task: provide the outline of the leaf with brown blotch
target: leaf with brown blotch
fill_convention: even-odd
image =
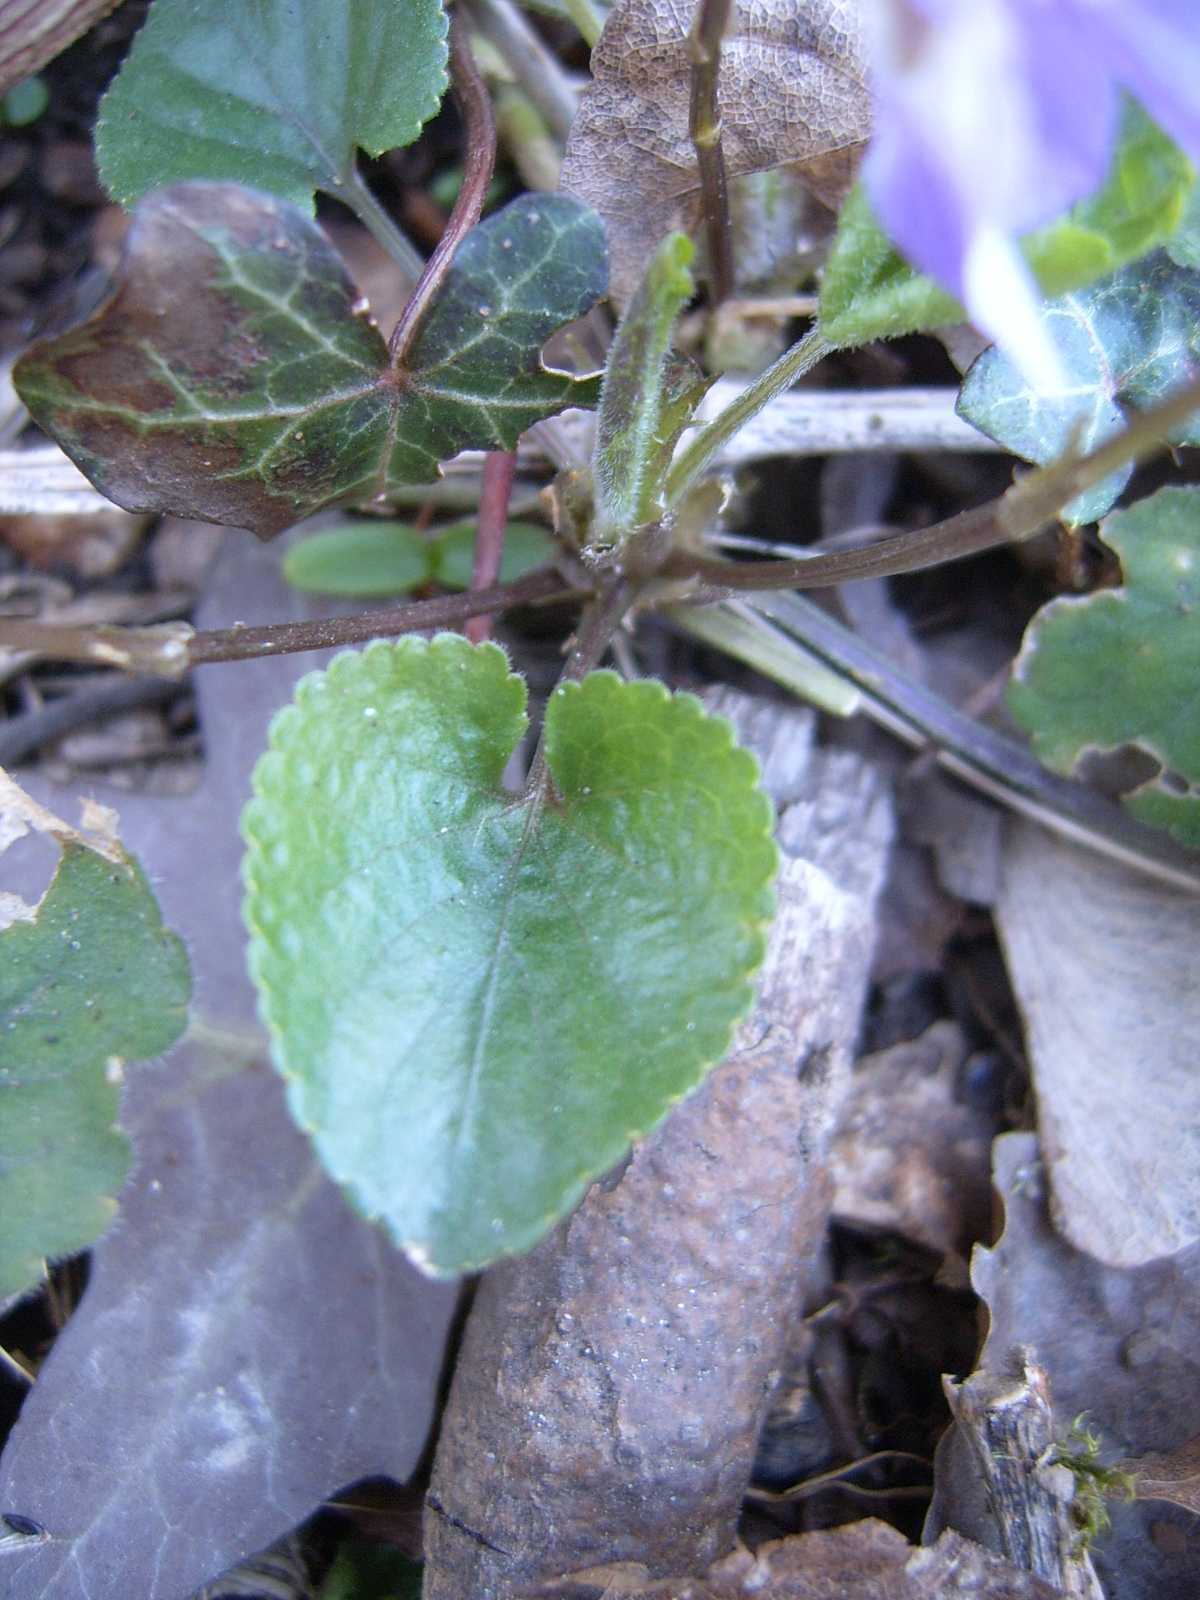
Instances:
[[[439,463],[466,447],[511,449],[525,428],[568,405],[594,402],[594,385],[544,368],[539,349],[553,330],[587,310],[604,289],[605,260],[600,221],[576,200],[562,195],[522,196],[469,233],[401,365],[395,368],[342,263],[317,225],[289,202],[234,184],[188,183],[157,191],[139,205],[115,286],[96,313],[67,332],[34,345],[16,365],[15,382],[32,415],[104,493],[129,511],[159,511],[247,528],[266,538],[330,504],[385,495],[392,486],[435,480]]]
[[[698,168],[688,129],[690,82],[687,37],[693,7],[676,7],[671,0],[616,0],[592,57],[594,81],[584,92],[562,168],[562,186],[601,213],[608,230],[614,299],[627,301],[658,242],[673,229],[695,232],[700,208]],[[800,177],[826,203],[839,204],[853,181],[856,158],[869,133],[870,118],[856,0],[742,0],[722,48],[719,87],[725,161],[730,177],[801,163]]]

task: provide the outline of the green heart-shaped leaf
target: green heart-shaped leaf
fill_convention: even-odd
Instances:
[[[117,1124],[121,1060],[150,1057],[168,1048],[185,1025],[190,988],[189,964],[180,941],[162,926],[158,905],[133,859],[114,861],[79,843],[66,841],[56,874],[32,921],[17,921],[0,934],[0,1289],[0,1302],[40,1281],[45,1258],[68,1254],[90,1245],[111,1223],[129,1162],[129,1143]]]
[[[381,333],[363,316],[347,271],[317,226],[288,202],[237,185],[194,183],[157,192],[138,207],[116,287],[94,315],[61,336],[35,344],[18,362],[14,378],[29,411],[103,492],[130,511],[160,511],[252,529],[265,538],[331,503],[386,494],[392,485],[428,482],[437,476],[439,462],[467,447],[511,449],[525,428],[568,405],[594,402],[596,385],[542,367],[539,350],[551,332],[589,308],[605,287],[603,230],[594,214],[566,195],[523,196],[470,232],[458,251],[442,291],[420,327],[402,368],[393,369]]]
[[[1120,556],[1125,575],[1123,587],[1049,602],[1030,624],[1008,693],[1013,715],[1030,731],[1038,758],[1057,771],[1070,773],[1085,753],[1135,744],[1161,763],[1162,773],[1126,797],[1127,807],[1142,820],[1168,830],[1187,847],[1200,848],[1200,522],[1200,489],[1169,487],[1104,521],[1102,539]]]
[[[526,725],[524,688],[499,649],[444,634],[431,642],[378,643],[302,680],[294,704],[277,717],[244,823],[252,965],[293,1109],[333,1175],[429,1271],[461,1272],[530,1245],[721,1057],[751,998],[750,978],[762,955],[775,860],[769,803],[757,785],[756,762],[694,698],[601,672],[555,691],[546,712],[547,779],[525,800],[501,788],[501,772]]]
[[[446,88],[447,20],[438,0],[221,0],[156,0],[102,106],[96,133],[98,167],[105,185],[121,202],[130,203],[154,189],[193,178],[254,184],[311,211],[314,188],[336,193],[351,179],[356,146],[374,155],[411,143],[438,106]]]

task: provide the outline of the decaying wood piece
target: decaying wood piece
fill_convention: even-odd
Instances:
[[[1080,1531],[1071,1512],[1076,1483],[1068,1467],[1055,1463],[1057,1433],[1047,1374],[1024,1349],[1014,1354],[1007,1372],[997,1374],[982,1368],[959,1384],[947,1378],[943,1387],[956,1424],[937,1452],[937,1494],[925,1533],[929,1541],[948,1526],[1007,1558],[1014,1565],[1042,1577],[1073,1600],[1102,1600],[1103,1592],[1088,1555],[1080,1543]]]
[[[891,831],[891,808],[879,777],[856,756],[813,752],[810,714],[725,692],[709,703],[736,723],[742,741],[758,752],[780,815],[779,907],[754,1012],[738,1032],[729,1059],[635,1151],[624,1169],[593,1187],[576,1213],[529,1256],[493,1267],[483,1278],[465,1335],[440,1440],[426,1519],[426,1600],[505,1600],[556,1574],[606,1562],[637,1561],[655,1575],[702,1570],[730,1547],[764,1407],[802,1295],[805,1271],[823,1234],[832,1189],[823,1165],[833,1117],[845,1091],[874,938],[874,902],[882,880]]]
[[[0,94],[4,92],[42,67],[116,6],[119,0],[0,0]]]

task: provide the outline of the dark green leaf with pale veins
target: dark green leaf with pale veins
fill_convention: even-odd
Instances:
[[[291,204],[236,185],[197,183],[157,192],[138,207],[118,282],[100,309],[78,327],[34,346],[18,363],[15,379],[30,412],[106,495],[129,510],[160,511],[253,529],[264,538],[333,502],[384,495],[391,485],[430,482],[442,461],[465,447],[511,449],[525,428],[568,405],[594,402],[594,384],[544,370],[538,354],[549,333],[589,308],[605,287],[605,255],[600,221],[577,201],[558,195],[522,197],[469,233],[399,372],[391,369],[382,335],[357,309],[356,289],[320,229]]]
[[[336,193],[351,177],[356,146],[374,155],[412,142],[439,104],[446,87],[446,20],[439,0],[156,0],[102,106],[96,136],[99,171],[108,189],[126,204],[157,188],[194,178],[253,184],[311,210],[314,188]]]
[[[1142,820],[1170,831],[1183,844],[1200,849],[1200,488],[1166,488],[1102,523],[1102,539],[1121,556],[1125,585],[1089,596],[1058,599],[1043,608],[1030,625],[1008,694],[1013,715],[1030,731],[1038,758],[1057,771],[1070,773],[1085,754],[1135,744],[1161,764],[1161,773],[1126,797],[1127,807]]]
[[[1086,453],[1125,428],[1127,411],[1153,407],[1200,374],[1200,273],[1177,265],[1161,251],[1100,282],[1061,297],[1042,311],[1044,325],[1058,352],[1064,375],[1062,390],[1032,392],[1012,363],[993,346],[973,364],[963,385],[958,406],[962,416],[1014,453],[1043,465],[1058,458],[1072,443]],[[1080,523],[1096,520],[1111,508],[1134,470],[1130,464],[1070,503],[1063,520]],[[1200,443],[1199,416],[1172,434],[1174,443]]]
[[[162,927],[158,907],[136,862],[117,863],[79,843],[67,842],[54,879],[32,921],[16,921],[0,935],[0,1301],[35,1285],[43,1275],[45,1260],[89,1246],[110,1225],[129,1162],[129,1143],[116,1124],[121,1060],[150,1057],[166,1049],[183,1029],[190,990],[189,963],[178,939]]]
[[[724,1054],[762,955],[775,861],[770,812],[753,759],[694,698],[601,672],[554,692],[547,710],[545,754],[552,785],[524,801],[501,788],[501,772],[526,725],[524,687],[498,649],[447,636],[376,644],[306,678],[274,726],[244,821],[252,965],[293,1109],[334,1177],[428,1270],[453,1274],[530,1245]]]

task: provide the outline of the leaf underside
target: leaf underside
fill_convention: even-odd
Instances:
[[[1010,708],[1031,734],[1037,756],[1056,771],[1070,773],[1088,751],[1114,751],[1130,743],[1160,762],[1162,771],[1126,798],[1128,809],[1145,822],[1167,829],[1184,845],[1200,849],[1200,717],[1197,713],[1197,687],[1200,677],[1200,489],[1166,488],[1102,523],[1101,537],[1122,559],[1125,585],[1084,597],[1053,600],[1031,622],[1009,691]]]
[[[82,845],[65,842],[57,872],[32,922],[15,922],[0,935],[0,1300],[36,1285],[43,1275],[45,1258],[69,1254],[90,1244],[110,1225],[129,1162],[128,1142],[117,1125],[119,1061],[154,1056],[174,1042],[185,1022],[190,989],[188,962],[180,941],[163,927],[155,901],[137,864],[118,865]]]
[[[467,235],[400,371],[391,370],[383,337],[365,315],[346,270],[318,227],[290,203],[234,184],[193,183],[157,192],[138,207],[116,287],[94,315],[61,336],[35,344],[18,362],[14,378],[29,411],[107,496],[131,511],[159,511],[247,528],[266,538],[329,504],[385,496],[393,486],[433,481],[440,461],[467,447],[511,449],[525,428],[568,405],[594,402],[595,384],[545,370],[538,354],[549,333],[588,309],[605,288],[605,257],[600,221],[578,203],[562,195],[522,196]]]
[[[1090,287],[1065,295],[1042,310],[1042,321],[1059,354],[1065,380],[1061,391],[1032,392],[1008,358],[992,347],[973,364],[962,387],[958,408],[961,415],[1013,453],[1043,465],[1056,459],[1071,445],[1086,453],[1125,429],[1128,411],[1150,409],[1200,374],[1200,273],[1175,264],[1166,252],[1159,252]],[[1111,508],[1134,471],[1128,464],[1065,507],[1064,520],[1076,524],[1095,521]],[[1194,418],[1171,434],[1175,444],[1200,444],[1200,418]]]
[[[440,0],[343,0],[336,5],[306,0],[156,0],[117,77],[102,102],[96,137],[98,167],[105,186],[127,205],[159,187],[199,178],[255,185],[311,211],[314,188],[335,192],[351,177],[356,146],[374,155],[411,143],[439,105],[446,86],[447,22]]]
[[[457,1273],[529,1246],[722,1055],[751,998],[751,976],[762,955],[775,859],[769,803],[756,785],[756,763],[694,698],[600,672],[554,693],[546,714],[546,755],[554,792],[528,802],[503,791],[500,775],[525,726],[525,691],[500,650],[444,634],[432,642],[378,643],[307,678],[275,724],[244,821],[252,965],[294,1112],[333,1174],[427,1271]]]

